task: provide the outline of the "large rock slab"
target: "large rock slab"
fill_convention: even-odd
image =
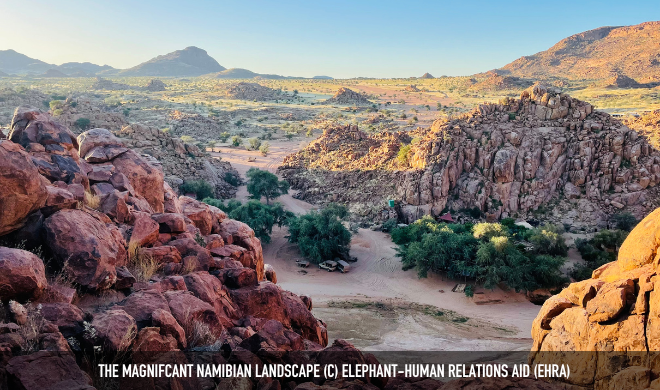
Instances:
[[[32,253],[24,250],[0,247],[0,300],[4,301],[13,300],[21,301],[32,300],[39,298],[47,286],[43,261],[38,257]]]
[[[49,217],[44,223],[46,234],[46,243],[49,249],[62,265],[64,271],[71,281],[94,290],[108,289],[116,280],[116,266],[124,265],[127,258],[126,244],[118,229],[113,225],[107,225],[84,211],[80,210],[62,210]]]
[[[27,216],[45,205],[48,195],[45,182],[41,177],[37,168],[32,162],[30,157],[18,144],[4,140],[0,140],[0,189],[0,211],[0,236],[22,227]]]

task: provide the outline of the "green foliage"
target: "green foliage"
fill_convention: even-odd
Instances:
[[[49,105],[50,109],[54,111],[54,110],[61,109],[64,107],[64,101],[62,100],[53,100],[49,102]]]
[[[281,227],[287,224],[288,220],[295,216],[292,212],[286,211],[281,203],[275,203],[271,205],[266,205],[256,200],[251,200],[244,204],[236,200],[230,200],[226,206],[223,201],[206,197],[203,202],[219,208],[227,213],[229,217],[247,224],[254,230],[255,234],[262,242],[266,243],[270,242],[270,237],[274,225]]]
[[[246,174],[247,178],[248,178],[247,189],[253,199],[257,199],[266,198],[266,203],[269,204],[270,199],[273,199],[283,194],[288,193],[289,187],[289,183],[284,180],[279,181],[275,174],[262,170],[254,168],[250,168]]]
[[[409,157],[412,145],[410,144],[408,145],[403,145],[401,146],[397,155],[397,160],[400,165],[405,166],[409,165]]]
[[[231,142],[232,146],[237,147],[241,146],[243,142],[242,138],[240,136],[236,135],[231,137]]]
[[[603,265],[616,260],[620,246],[621,246],[630,232],[623,230],[603,230],[595,234],[591,240],[577,239],[575,243],[578,250],[582,258],[586,262],[583,264],[577,264],[571,269],[569,273],[572,278],[579,281],[591,278],[592,272],[596,269]]]
[[[393,229],[397,227],[397,219],[395,218],[390,218],[392,219],[388,219],[382,226],[382,231],[387,232],[392,232]]]
[[[250,138],[248,141],[248,150],[257,150],[260,148],[261,144],[261,140],[260,140],[257,138]]]
[[[270,146],[268,142],[264,142],[264,143],[260,145],[259,150],[263,156],[267,156],[267,155],[269,151],[269,146]]]
[[[236,174],[232,172],[226,172],[224,177],[224,181],[230,184],[235,187],[239,186],[241,183],[241,177]]]
[[[194,137],[186,135],[184,135],[179,138],[185,143],[190,144],[194,144],[196,141]]]
[[[464,290],[464,293],[466,297],[470,297],[470,298],[474,296],[474,286],[472,285],[467,285]]]
[[[568,250],[562,235],[562,228],[551,224],[547,224],[540,228],[533,229],[527,240],[534,245],[535,253],[545,254],[555,256],[567,256]]]
[[[128,117],[130,114],[130,110],[131,109],[127,108],[122,111],[122,112],[125,117]]]
[[[527,251],[519,240],[524,236],[524,227],[517,227],[512,221],[506,220],[506,225],[497,223],[480,223],[473,225],[448,224],[436,222],[431,216],[427,216],[405,227],[397,227],[392,230],[392,240],[399,245],[398,253],[402,260],[404,269],[416,268],[419,277],[426,277],[429,271],[436,273],[444,272],[451,278],[471,278],[487,288],[493,288],[502,282],[516,291],[555,287],[566,281],[559,270],[566,260],[562,257],[553,255],[560,252],[557,248],[566,248],[562,238],[554,236],[556,229],[552,227],[533,232],[532,236],[542,237]],[[511,231],[507,226],[516,226]],[[547,246],[541,249],[540,244]]]
[[[222,132],[221,134],[220,132],[219,139],[220,139],[222,143],[224,143],[229,139],[230,135],[230,133],[228,132]]]
[[[80,118],[75,121],[75,125],[80,129],[83,130],[88,129],[91,123],[90,119],[86,118]]]
[[[634,215],[628,212],[617,214],[612,217],[612,221],[614,222],[616,229],[627,231],[631,231],[635,227],[638,222]]]
[[[209,183],[204,180],[185,181],[178,189],[184,194],[195,194],[197,199],[202,199],[215,196],[215,192],[214,188]]]
[[[347,209],[342,206],[330,203],[327,207],[319,211],[311,211],[310,213],[289,219],[289,234],[288,238],[289,242],[297,244],[302,255],[315,263],[319,263],[325,260],[330,260],[337,257],[342,258],[348,258],[351,234],[341,221],[348,213]]]

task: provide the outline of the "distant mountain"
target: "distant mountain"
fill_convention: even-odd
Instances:
[[[49,77],[56,78],[69,77],[68,75],[64,73],[59,70],[55,69],[49,69],[43,74],[39,76],[44,77]]]
[[[7,73],[28,73],[37,74],[45,72],[49,69],[54,68],[55,66],[36,59],[34,59],[10,49],[11,50],[0,50],[0,70]]]
[[[431,74],[427,72],[428,73],[424,73],[420,78],[421,79],[434,79],[434,78]]]
[[[174,77],[181,76],[196,76],[223,71],[227,68],[223,67],[204,50],[191,46],[182,50],[178,50],[168,54],[159,56],[132,68],[121,71],[118,75],[125,76],[170,76]]]
[[[0,77],[9,77],[9,75],[7,73],[0,71]]]
[[[603,27],[573,35],[560,41],[548,50],[529,56],[521,57],[500,69],[514,76],[538,79],[551,77],[571,79],[606,79],[616,74],[632,78],[639,82],[660,81],[660,22],[647,22],[635,26],[617,27]]]
[[[57,69],[66,74],[74,76],[75,75],[79,75],[82,73],[92,75],[94,75],[104,71],[114,70],[114,68],[108,65],[101,66],[88,62],[79,63],[81,62],[68,62],[58,66]]]
[[[259,74],[246,69],[238,68],[233,68],[209,75],[214,78],[225,79],[282,79],[289,78],[284,76],[271,74]]]
[[[319,79],[332,80],[333,78],[334,77],[326,76],[320,75],[322,76],[315,76],[311,78],[314,79]]]

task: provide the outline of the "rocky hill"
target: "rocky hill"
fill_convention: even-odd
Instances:
[[[273,100],[277,98],[278,92],[271,88],[255,83],[239,82],[228,87],[225,92],[226,96],[231,99],[248,100],[250,101],[255,100],[260,101]]]
[[[114,132],[117,137],[121,138],[125,145],[140,153],[156,159],[164,174],[165,181],[176,190],[185,181],[204,179],[215,188],[216,197],[223,199],[234,197],[238,188],[224,180],[228,174],[238,178],[238,172],[228,163],[215,158],[211,158],[196,146],[184,143],[181,139],[173,137],[157,128],[136,124],[132,124]]]
[[[300,193],[299,197],[318,202],[337,201],[349,204],[354,212],[370,220],[383,220],[391,217],[393,210],[387,206],[387,199],[397,200],[400,220],[411,221],[426,214],[437,215],[448,211],[457,212],[475,209],[489,220],[508,217],[546,220],[569,225],[574,229],[606,225],[608,215],[625,210],[644,216],[657,200],[655,185],[660,182],[660,155],[644,138],[604,112],[595,111],[593,106],[538,84],[524,91],[518,99],[506,98],[498,104],[481,104],[470,113],[457,118],[436,120],[430,129],[419,129],[409,134],[367,134],[353,126],[326,130],[322,136],[301,151],[285,159],[280,171]]]
[[[176,77],[181,76],[197,76],[216,72],[220,72],[226,70],[217,61],[208,55],[206,51],[192,46],[184,49],[156,57],[148,61],[129,69],[123,70],[118,73],[122,76],[172,76]]]
[[[636,130],[639,134],[643,134],[656,149],[660,149],[660,110],[656,110],[651,112],[645,113],[638,117],[630,116],[624,118],[624,123],[632,129]]]
[[[262,74],[256,73],[246,69],[238,68],[233,68],[209,75],[214,78],[223,79],[285,79],[286,77],[278,75],[272,74]]]
[[[82,63],[78,62],[70,62],[59,65],[49,64],[43,61],[26,56],[13,50],[0,50],[0,70],[8,73],[23,74],[42,74],[51,70],[55,70],[61,72],[66,75],[72,76],[78,74],[92,75],[101,72],[114,70],[115,69],[107,65],[102,66],[86,62]]]
[[[562,78],[574,80],[589,79],[606,79],[613,72],[632,78],[639,82],[660,82],[660,22],[647,22],[635,26],[615,27],[603,27],[574,35],[562,40],[546,51],[520,58],[502,68],[513,76],[537,79]]]
[[[362,94],[354,91],[344,87],[340,87],[334,96],[319,104],[326,104],[333,105],[331,104],[348,105],[371,105],[372,103]]]
[[[539,314],[534,321],[532,331],[534,343],[531,360],[534,364],[560,360],[572,366],[572,374],[568,382],[581,388],[610,389],[653,389],[659,385],[658,375],[657,352],[660,348],[660,289],[656,289],[658,240],[660,236],[660,209],[656,209],[639,223],[621,246],[617,261],[606,264],[594,271],[591,279],[572,284],[545,302]]]

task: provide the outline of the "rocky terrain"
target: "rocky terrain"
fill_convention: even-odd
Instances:
[[[372,103],[362,94],[354,91],[348,88],[342,87],[335,93],[334,96],[321,103],[330,105],[334,104],[345,105],[371,105]]]
[[[221,199],[233,197],[237,190],[235,186],[226,182],[224,177],[228,174],[238,177],[238,172],[228,163],[216,158],[211,158],[196,146],[184,143],[181,139],[173,137],[157,128],[136,124],[123,127],[114,134],[121,139],[125,145],[138,152],[155,158],[162,169],[166,182],[175,189],[185,181],[204,179],[215,188],[216,197]]]
[[[643,114],[639,117],[631,116],[624,117],[624,123],[632,129],[636,130],[639,134],[643,134],[656,149],[660,149],[660,109]]]
[[[96,82],[92,85],[92,89],[101,90],[127,90],[134,88],[126,84],[118,83],[112,81],[101,77],[97,77]]]
[[[526,88],[533,84],[531,81],[511,76],[503,76],[494,71],[485,73],[486,78],[470,86],[469,90],[484,91],[497,91],[514,89],[518,90]]]
[[[538,84],[522,92],[519,99],[506,98],[498,104],[481,104],[470,113],[456,118],[438,120],[428,129],[419,129],[408,134],[367,134],[353,126],[326,130],[323,136],[298,153],[287,157],[280,171],[300,193],[301,198],[318,202],[337,201],[349,204],[354,211],[366,218],[383,220],[391,217],[392,211],[387,205],[387,199],[397,200],[400,220],[411,221],[426,214],[437,215],[476,208],[490,220],[507,217],[539,219],[563,223],[575,229],[606,225],[609,215],[625,209],[641,217],[654,207],[656,183],[660,182],[660,154],[640,135],[609,115],[595,110],[592,105]]]
[[[128,124],[127,118],[123,113],[111,108],[97,100],[82,97],[77,99],[70,98],[66,99],[57,117],[58,121],[76,133],[79,133],[84,130],[78,126],[77,121],[82,118],[89,120],[88,128],[104,128],[113,131],[119,130]]]
[[[166,86],[164,82],[158,79],[153,79],[149,81],[149,83],[144,87],[146,91],[155,92],[164,91],[166,90]]]
[[[548,50],[529,56],[522,57],[501,68],[515,76],[528,78],[541,79],[550,77],[574,80],[593,79],[607,79],[613,71],[634,79],[638,82],[660,82],[660,22],[647,22],[635,26],[615,27],[603,27],[574,35],[560,41]]]
[[[50,97],[40,91],[33,89],[24,89],[24,88],[17,90],[9,88],[2,88],[0,91],[0,127],[9,127],[15,108],[22,105],[38,106],[42,106],[44,101],[50,100]]]
[[[656,388],[660,385],[658,359],[660,323],[660,290],[656,289],[658,239],[660,235],[660,209],[656,209],[637,225],[620,248],[617,261],[609,263],[594,271],[591,279],[572,284],[556,295],[546,301],[534,322],[532,334],[535,343],[530,361],[540,363],[561,357],[562,361],[571,364],[573,374],[568,381],[575,385],[599,389],[637,389]]]
[[[271,88],[255,83],[240,82],[229,86],[224,93],[228,98],[235,99],[253,101],[264,101],[277,99],[278,92]]]

